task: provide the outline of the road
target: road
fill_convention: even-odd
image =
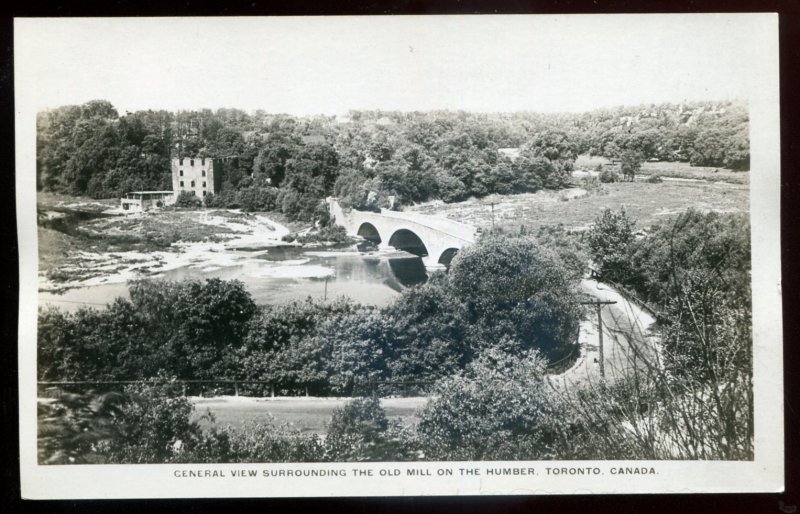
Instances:
[[[602,307],[601,313],[603,328],[604,372],[606,380],[613,381],[631,374],[634,369],[644,370],[649,366],[655,366],[658,361],[658,347],[656,339],[649,331],[655,321],[653,317],[609,286],[590,279],[584,279],[581,283],[581,290],[598,300],[617,302]],[[566,372],[552,377],[555,384],[578,385],[596,382],[600,377],[600,358],[597,316],[593,312],[586,321],[581,322],[579,340],[581,355],[575,364]]]

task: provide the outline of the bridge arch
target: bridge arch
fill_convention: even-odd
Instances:
[[[427,256],[429,253],[427,248],[421,238],[415,233],[409,229],[401,228],[393,233],[388,242],[389,246],[408,252],[421,257]]]
[[[448,248],[442,252],[438,259],[438,264],[444,265],[449,270],[452,260],[455,256],[459,250],[458,248]]]
[[[381,243],[382,241],[381,237],[377,229],[373,224],[368,222],[363,222],[360,226],[357,231],[357,235],[362,237],[367,240],[377,245]]]

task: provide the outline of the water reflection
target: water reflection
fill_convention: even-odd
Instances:
[[[395,279],[404,287],[409,287],[421,284],[427,281],[427,273],[422,259],[418,257],[403,257],[399,258],[393,258],[387,260],[390,269]]]

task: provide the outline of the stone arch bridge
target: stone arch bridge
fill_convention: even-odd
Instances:
[[[349,235],[362,237],[379,245],[379,248],[393,247],[420,256],[427,269],[442,269],[448,266],[458,250],[475,242],[476,236],[474,227],[440,217],[383,209],[379,212],[360,211],[353,209],[345,210],[339,204],[336,198],[329,197],[327,201],[333,221],[344,228]]]

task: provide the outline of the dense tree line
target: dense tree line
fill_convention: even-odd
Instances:
[[[320,199],[336,193],[347,206],[374,208],[401,204],[434,199],[453,201],[495,193],[508,194],[563,187],[567,183],[577,155],[585,153],[619,159],[632,154],[641,159],[682,160],[696,165],[749,169],[748,114],[741,103],[710,102],[675,105],[666,104],[600,110],[582,114],[474,114],[444,111],[403,113],[356,110],[343,119],[323,116],[301,117],[228,109],[172,112],[142,111],[120,115],[108,101],[93,101],[80,106],[66,106],[40,113],[37,119],[37,185],[42,190],[101,198],[118,197],[130,190],[170,189],[170,157],[212,157],[218,161],[222,184],[218,194],[206,199],[208,205],[260,210],[280,210],[293,218],[310,220],[319,213]]]
[[[423,382],[416,389],[430,389],[430,383],[460,371],[487,348],[500,348],[511,353],[534,350],[555,361],[571,351],[576,341],[579,312],[573,274],[568,273],[555,255],[529,238],[495,238],[486,239],[457,255],[448,274],[435,277],[425,285],[407,290],[395,303],[385,308],[358,305],[344,299],[331,302],[307,300],[278,305],[256,306],[241,282],[216,280],[176,282],[140,281],[130,285],[130,300],[118,299],[104,310],[81,309],[71,315],[56,309],[43,310],[39,317],[39,375],[42,380],[140,380],[166,375],[182,379],[232,379],[267,381],[272,391],[280,394],[351,395],[373,388],[392,389],[384,383],[408,381]]]

